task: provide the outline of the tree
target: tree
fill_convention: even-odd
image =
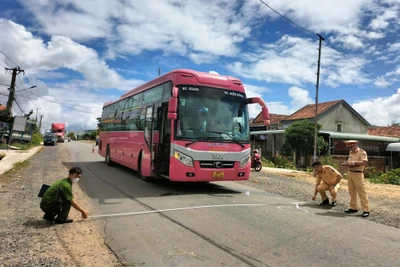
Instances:
[[[101,117],[98,117],[96,118],[98,122],[97,125],[98,130],[101,129],[102,126]]]
[[[73,140],[75,140],[75,133],[73,132],[71,132],[67,134],[67,137],[69,137]]]
[[[301,155],[305,156],[313,153],[314,143],[314,127],[315,127],[314,123],[308,120],[304,120],[300,121],[296,121],[286,129],[284,134],[285,140],[296,153],[299,157]],[[319,139],[320,148],[324,146]],[[321,125],[317,125],[317,130],[321,129]],[[317,151],[319,146],[317,145]]]
[[[93,131],[90,133],[90,140],[95,140],[98,134],[97,130]]]

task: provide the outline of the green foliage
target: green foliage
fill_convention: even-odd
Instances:
[[[392,170],[387,173],[384,173],[380,171],[376,170],[376,168],[372,167],[367,167],[365,173],[365,177],[366,177],[373,183],[383,184],[387,184],[400,185],[400,168]]]
[[[32,135],[31,142],[33,145],[34,146],[41,145],[39,144],[43,141],[43,137],[40,132],[36,132]]]
[[[74,140],[75,138],[75,133],[73,132],[71,132],[67,134],[67,137],[69,137]]]
[[[400,168],[392,170],[387,173],[381,175],[381,179],[384,183],[396,185],[400,185]]]
[[[98,117],[96,118],[98,122],[97,124],[97,128],[99,129],[103,128],[102,127],[101,117]]]
[[[98,131],[92,131],[90,134],[90,140],[95,140],[98,134]]]
[[[271,161],[270,161],[263,157],[262,159],[262,163],[263,167],[265,167],[274,168],[275,166],[275,164]]]
[[[281,149],[280,153],[283,155],[287,156],[291,156],[294,151],[290,145],[287,141],[285,141],[282,146]]]
[[[314,146],[314,135],[315,127],[314,123],[308,120],[303,120],[301,121],[296,121],[286,129],[284,134],[286,142],[290,145],[291,148],[295,151],[298,156],[303,155],[307,155],[312,154]],[[321,126],[318,124],[317,129],[319,130]]]
[[[319,157],[319,161],[323,164],[321,165],[329,165],[336,169],[340,168],[339,167],[339,165],[337,161],[335,160],[330,156],[321,156],[323,157]]]
[[[5,153],[0,153],[0,159],[4,158],[6,155]]]
[[[325,142],[324,138],[322,136],[318,136],[317,141],[317,154],[319,155],[323,155],[328,154],[329,150],[329,143],[327,142]]]
[[[289,158],[285,156],[278,155],[272,159],[276,167],[281,168],[287,169],[291,169],[295,170],[296,168],[293,163],[289,160]]]

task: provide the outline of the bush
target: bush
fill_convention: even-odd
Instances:
[[[322,164],[323,165],[329,165],[336,169],[338,169],[339,165],[336,160],[335,160],[330,156],[323,156],[319,158],[319,160]]]
[[[373,167],[367,167],[366,170],[365,177],[369,179],[371,183],[386,184],[400,185],[400,168],[392,170],[387,173],[381,173],[383,172],[377,170]]]
[[[271,161],[270,161],[263,157],[262,160],[262,165],[263,167],[267,167],[274,168],[275,166],[275,164]]]
[[[32,135],[31,142],[32,143],[35,145],[40,145],[40,144],[43,140],[43,136],[39,133],[41,132],[36,132],[38,133],[35,133]]]
[[[289,158],[284,156],[278,155],[272,159],[276,167],[281,168],[287,169],[291,169],[295,170],[296,168],[293,163],[289,160]]]
[[[392,170],[387,173],[381,175],[380,178],[381,181],[386,184],[400,185],[400,168]]]

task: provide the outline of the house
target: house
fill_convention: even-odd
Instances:
[[[350,139],[355,139],[359,141],[359,146],[366,150],[369,156],[387,156],[386,147],[389,143],[400,141],[399,137],[388,137],[384,136],[368,135],[371,124],[367,121],[344,100],[334,100],[336,101],[323,102],[318,104],[318,116],[317,121],[321,128],[318,134],[323,137],[329,146],[329,154],[338,156],[338,160],[346,160],[348,152],[343,141]],[[315,121],[316,104],[311,104],[305,106],[292,114],[280,120],[275,129],[259,130],[253,131],[257,117],[250,126],[253,146],[261,149],[263,153],[262,156],[268,159],[272,159],[277,154],[282,154],[281,149],[284,142],[283,134],[288,127],[296,121],[305,120]],[[303,165],[309,165],[313,158],[302,159]],[[386,163],[384,159],[380,158],[380,168],[384,167]]]

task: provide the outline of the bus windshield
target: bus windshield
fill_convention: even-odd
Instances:
[[[210,140],[228,142],[249,142],[249,135],[248,112],[247,106],[245,101],[246,97],[244,93],[223,89],[199,86],[184,86],[178,86],[179,90],[178,99],[178,118],[175,125],[176,129],[175,139],[190,140],[202,139],[206,141]]]

